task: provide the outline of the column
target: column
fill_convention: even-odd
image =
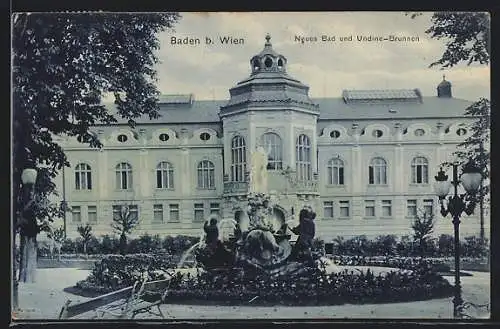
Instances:
[[[109,189],[113,189],[115,185],[114,176],[111,172],[111,170],[108,166],[108,152],[102,148],[98,152],[98,175],[97,175],[99,182],[98,181],[99,195],[101,200],[109,196]]]
[[[180,187],[183,198],[191,195],[192,182],[191,177],[191,165],[189,160],[190,156],[188,147],[184,147],[180,149],[181,162],[180,160],[181,166],[179,169],[180,173],[177,177],[181,177],[181,180],[177,182],[179,182]]]
[[[286,170],[286,166],[290,166],[291,169],[294,170],[296,169],[296,163],[295,165],[296,160],[295,158],[296,154],[295,145],[296,144],[295,127],[293,123],[294,118],[293,116],[293,112],[289,111],[287,114],[288,119],[286,127],[287,133],[286,139],[285,144],[286,142],[285,148],[287,156],[287,162],[285,166]]]
[[[147,149],[142,149],[138,152],[140,152],[140,186],[141,196],[143,197],[147,197],[151,196],[150,175],[149,176],[150,171],[148,158],[149,154]]]

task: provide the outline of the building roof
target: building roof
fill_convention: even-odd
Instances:
[[[395,89],[393,90],[344,90],[342,94],[345,102],[347,103],[362,102],[372,102],[376,101],[383,102],[391,101],[406,102],[422,102],[420,90],[416,89]]]
[[[312,98],[312,101],[319,106],[320,115],[319,120],[347,120],[370,119],[400,119],[423,118],[443,118],[461,116],[464,114],[464,110],[474,102],[455,98],[440,98],[435,96],[433,97],[422,97],[422,102],[403,102],[390,100],[382,102],[376,100],[372,102],[368,101],[350,103],[345,101],[344,97],[330,98]],[[160,114],[163,116],[156,120],[151,120],[146,115],[136,120],[137,123],[220,123],[219,113],[220,107],[227,104],[229,100],[194,100],[191,104],[175,106],[170,104],[166,104],[160,103]],[[116,106],[113,104],[106,104],[106,106],[116,113]],[[126,123],[126,120],[117,118],[119,123]]]

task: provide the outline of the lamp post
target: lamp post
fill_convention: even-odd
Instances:
[[[17,271],[21,272],[23,265],[23,251],[20,246],[20,259],[19,264],[17,261],[16,242],[16,237],[17,227],[24,225],[26,225],[26,220],[35,220],[32,218],[24,218],[24,209],[32,197],[32,192],[36,181],[37,173],[36,169],[28,168],[23,170],[21,174],[21,189],[20,193],[21,201],[22,206],[18,214],[19,218],[17,218],[16,229],[14,230],[13,257],[13,276],[12,280],[13,284],[13,306],[14,310],[18,308],[18,292],[19,280]],[[27,194],[28,198],[25,197]]]
[[[473,214],[476,203],[474,198],[480,185],[482,176],[479,169],[475,166],[473,162],[468,162],[462,169],[462,174],[459,180],[458,171],[458,165],[453,163],[453,179],[450,183],[442,167],[435,178],[435,191],[440,200],[442,217],[446,217],[450,213],[453,219],[454,231],[455,284],[455,290],[453,302],[453,310],[454,318],[459,318],[461,315],[461,310],[463,302],[461,295],[460,272],[460,239],[459,232],[460,218],[463,212],[469,215]],[[458,187],[461,183],[467,194],[458,194]],[[452,185],[454,188],[453,195],[448,197],[447,202],[445,201]]]
[[[20,261],[20,279],[24,282],[34,282],[34,272],[36,265],[36,259],[32,259],[36,254],[36,249],[35,241],[37,226],[34,207],[35,197],[34,193],[37,176],[37,170],[32,168],[23,169],[21,176],[22,188],[22,193],[23,197],[22,202],[22,209],[20,221]]]

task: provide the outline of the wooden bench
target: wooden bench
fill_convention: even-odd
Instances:
[[[95,318],[102,318],[107,315],[119,319],[132,319],[139,314],[144,313],[149,313],[164,318],[163,314],[159,306],[164,302],[168,289],[170,279],[147,282],[145,278],[144,280],[135,282],[134,286],[127,287],[80,303],[72,304],[69,299],[62,308],[59,315],[59,319],[68,319],[92,311],[96,312]],[[152,310],[156,308],[157,312]]]

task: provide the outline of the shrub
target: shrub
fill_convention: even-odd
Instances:
[[[128,248],[128,253],[142,253],[159,252],[163,248],[161,239],[158,235],[152,236],[148,234],[145,234],[136,239],[130,240]]]
[[[180,254],[187,250],[193,245],[199,241],[199,237],[188,236],[182,235],[175,236],[169,236],[165,237],[162,243],[163,248],[167,253],[174,254]]]
[[[108,292],[130,286],[142,277],[143,273],[147,273],[148,280],[157,280],[167,278],[163,271],[176,266],[179,258],[168,254],[130,254],[128,255],[106,255],[100,260],[95,262],[93,270],[87,279],[79,282],[75,286],[81,289],[96,292]]]
[[[77,242],[73,240],[68,238],[64,240],[61,247],[61,253],[77,253]]]
[[[438,249],[438,254],[441,256],[448,256],[453,255],[454,251],[454,237],[450,235],[446,234],[441,234],[438,239],[437,245]]]
[[[104,235],[102,238],[100,247],[101,253],[108,254],[115,254],[119,252],[119,239],[114,236],[112,237],[108,235]]]
[[[446,272],[450,271],[450,267],[448,263],[441,259],[430,258],[410,257],[373,256],[349,256],[335,255],[330,257],[337,265],[362,266],[370,266],[387,267],[411,270],[418,270],[421,268],[427,268],[431,269],[435,272]]]
[[[477,258],[484,257],[488,255],[488,245],[486,240],[482,242],[479,237],[473,236],[469,236],[464,238],[465,241],[461,244],[461,255],[467,257],[472,257]]]
[[[235,304],[246,303],[250,300],[254,300],[252,304],[319,305],[331,305],[349,303],[357,304],[362,303],[381,303],[449,297],[453,294],[453,288],[448,282],[440,276],[424,268],[417,272],[395,271],[375,276],[371,271],[363,272],[344,271],[339,273],[328,274],[320,269],[306,268],[306,272],[298,276],[275,277],[263,275],[249,277],[242,273],[235,273],[233,269],[226,272],[207,272],[195,277],[183,279],[179,276],[172,280],[169,287],[167,302],[176,303],[184,301],[199,302],[207,301],[228,302]]]

